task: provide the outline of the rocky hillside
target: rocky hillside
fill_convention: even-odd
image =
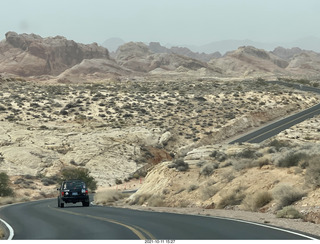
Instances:
[[[172,75],[187,74],[200,77],[240,77],[250,78],[267,77],[271,79],[279,77],[296,77],[314,79],[318,77],[320,66],[320,54],[314,52],[302,50],[298,48],[286,49],[280,47],[271,52],[249,46],[239,47],[236,51],[231,51],[222,56],[218,53],[208,54],[191,52],[188,48],[178,47],[166,48],[155,42],[149,44],[129,42],[119,47],[111,59],[108,50],[94,43],[89,45],[78,43],[60,36],[43,38],[34,34],[18,34],[14,32],[7,32],[5,40],[0,41],[0,73],[7,73],[25,77],[33,77],[29,80],[46,80],[65,83],[108,80],[113,79],[120,80],[135,77],[144,77],[150,75]]]
[[[57,75],[69,68],[80,63],[85,59],[101,58],[102,59],[109,59],[109,54],[107,49],[99,46],[95,43],[88,45],[80,44],[60,36],[44,38],[34,34],[18,34],[14,32],[9,32],[5,34],[6,39],[0,42],[0,72],[12,73],[21,76]]]
[[[98,182],[98,186],[114,185],[116,179],[124,180],[137,171],[145,171],[146,167],[174,157],[183,156],[194,149],[204,145],[220,142],[230,137],[268,121],[311,106],[317,102],[313,94],[301,93],[264,82],[250,81],[235,82],[227,81],[186,79],[169,80],[159,83],[158,78],[141,81],[113,82],[94,84],[40,84],[22,81],[2,76],[0,84],[0,121],[1,125],[0,134],[0,171],[5,172],[16,180],[34,176],[33,181],[40,183],[31,186],[40,191],[42,185],[40,180],[55,178],[64,167],[84,167],[89,169]],[[23,179],[21,184],[14,185],[23,189]]]
[[[222,55],[218,52],[217,52],[210,54],[193,52],[189,49],[184,47],[171,47],[170,49],[162,46],[157,42],[153,42],[149,43],[149,48],[152,52],[157,53],[174,53],[179,55],[188,57],[190,58],[199,60],[205,62],[209,62],[211,59],[216,58],[220,58]]]
[[[146,44],[142,43],[137,43],[131,42],[123,45],[119,47],[115,55],[115,59],[120,65],[137,72],[142,73],[147,73],[159,69],[165,72],[168,71],[175,71],[180,68],[187,70],[197,70],[203,68],[209,68],[207,63],[194,59],[183,56],[173,53],[153,53]]]

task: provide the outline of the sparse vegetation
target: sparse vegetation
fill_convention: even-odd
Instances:
[[[228,206],[231,206],[240,205],[243,200],[245,197],[245,195],[243,191],[243,188],[240,187],[224,193],[223,194],[222,198],[220,201],[217,206],[217,208],[222,209]]]
[[[169,165],[167,166],[170,168],[175,168],[179,171],[186,171],[190,168],[189,167],[188,163],[184,162],[184,160],[180,158],[181,159],[176,159]]]
[[[306,170],[305,177],[306,182],[312,186],[312,187],[316,188],[320,187],[320,168],[319,155],[315,156],[309,161],[308,162],[308,166]]]
[[[107,205],[111,205],[115,202],[120,200],[121,199],[125,198],[127,195],[119,191],[115,190],[107,190],[105,191],[99,192],[94,195],[94,201],[96,204]]]
[[[273,200],[272,194],[267,191],[259,191],[252,195],[247,195],[245,199],[244,200],[244,204],[247,209],[252,211],[256,211],[267,204]]]
[[[290,205],[297,201],[302,199],[306,194],[307,193],[303,191],[295,188],[293,186],[284,184],[282,184],[275,187],[272,193],[273,197],[277,202],[278,206],[278,209],[282,209],[282,208]]]
[[[293,207],[291,206],[287,206],[277,212],[276,215],[279,218],[285,218],[294,219],[298,219],[303,217],[301,213]]]

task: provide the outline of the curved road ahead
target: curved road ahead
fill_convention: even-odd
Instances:
[[[165,213],[150,212],[118,208],[96,206],[84,207],[72,204],[62,209],[57,207],[57,203],[56,199],[49,199],[40,201],[11,205],[0,209],[0,217],[12,226],[14,230],[14,239],[20,240],[49,239],[62,239],[66,240],[70,239],[75,240],[79,239],[112,240],[118,239],[122,240],[147,239],[176,240],[213,240],[222,239],[233,240],[268,239],[272,240],[291,239],[298,240],[310,238],[302,234],[296,234],[271,227],[250,223],[243,221],[234,221],[229,219]]]
[[[252,132],[233,141],[230,144],[246,142],[251,143],[259,143],[271,137],[276,135],[282,131],[302,122],[307,119],[311,118],[316,115],[320,115],[320,104],[317,105],[278,121],[268,125],[262,128]],[[320,89],[312,87],[295,84],[288,83],[279,81],[270,81],[269,83],[281,85],[290,87],[304,91],[314,92],[320,94]]]

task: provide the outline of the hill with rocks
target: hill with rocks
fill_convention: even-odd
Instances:
[[[33,79],[45,80],[66,83],[92,81],[100,81],[106,79],[127,79],[127,77],[143,77],[151,75],[174,75],[182,73],[202,77],[250,77],[254,78],[261,77],[286,77],[298,76],[302,78],[314,79],[318,76],[320,68],[320,54],[296,48],[287,49],[280,47],[270,52],[250,46],[239,47],[237,50],[228,52],[223,56],[219,53],[206,54],[193,52],[183,47],[173,47],[169,49],[160,45],[160,43],[153,42],[148,45],[141,42],[133,42],[125,43],[118,48],[111,58],[107,49],[94,43],[89,45],[78,43],[60,36],[43,38],[34,34],[18,34],[14,32],[7,32],[5,38],[0,43],[0,72],[25,77],[33,77]]]
[[[80,63],[85,59],[101,58],[102,59],[109,59],[109,53],[107,49],[99,46],[95,43],[88,45],[80,44],[60,36],[44,38],[34,34],[18,34],[14,32],[8,32],[6,35],[6,39],[0,42],[0,72],[5,72],[23,76],[56,75]]]

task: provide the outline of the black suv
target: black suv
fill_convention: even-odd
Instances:
[[[64,203],[73,203],[82,202],[82,206],[88,207],[90,203],[89,200],[88,190],[85,183],[83,181],[79,180],[69,180],[62,182],[61,187],[57,189],[59,191],[58,202],[58,207],[64,208]]]

